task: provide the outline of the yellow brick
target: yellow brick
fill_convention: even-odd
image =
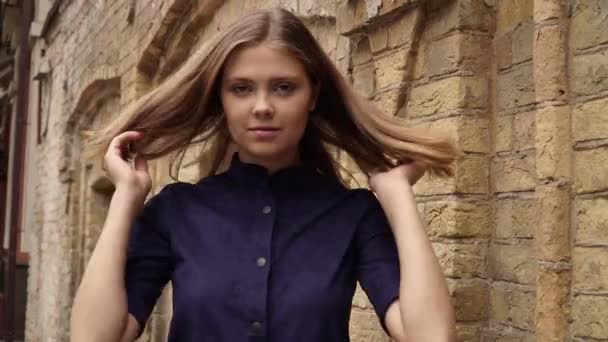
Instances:
[[[408,11],[405,15],[392,22],[388,25],[388,44],[389,48],[394,48],[411,42],[416,29],[419,24],[420,18],[422,14],[422,8],[416,8],[416,9]]]
[[[608,339],[608,320],[605,318],[608,317],[608,297],[581,295],[573,297],[572,312],[573,321],[572,326],[572,333],[576,336],[582,336],[598,339]]]
[[[473,277],[485,277],[485,260],[487,252],[487,248],[480,244],[457,244],[433,243],[434,251],[442,267],[445,276],[450,277],[466,278]]]
[[[496,212],[495,216],[496,228],[495,237],[500,239],[521,238],[529,238],[533,237],[533,233],[535,218],[535,204],[533,200],[512,200],[508,199],[499,201],[496,204]]]
[[[431,236],[452,237],[488,236],[490,232],[490,209],[487,205],[479,203],[472,203],[449,201],[440,201],[436,202],[429,202],[425,204],[425,213],[428,229]]]
[[[498,1],[497,3],[498,7],[496,28],[497,32],[505,32],[511,30],[518,24],[526,20],[531,20],[533,15],[533,9],[534,1],[526,0],[511,0],[509,1]]]
[[[534,331],[534,320],[535,296],[533,292],[512,291],[498,288],[493,288],[490,292],[490,309],[491,319],[499,322],[505,325],[509,325],[523,330]]]
[[[595,46],[608,41],[608,25],[606,25],[606,14],[608,10],[608,3],[603,0],[587,0],[577,2],[571,19],[569,32],[570,36],[569,44],[574,49],[583,49]]]
[[[498,75],[496,82],[496,105],[498,113],[507,112],[511,112],[519,107],[531,105],[535,102],[535,85],[533,79],[533,68],[531,63],[516,66],[505,73]]]
[[[390,52],[390,53],[384,56],[377,58],[375,61],[376,89],[381,90],[391,86],[398,85],[406,80],[406,66],[409,55],[409,51],[401,49]]]
[[[573,288],[577,290],[588,291],[608,291],[608,248],[575,247],[573,253]]]
[[[466,282],[458,280],[455,281],[451,280],[448,283],[456,315],[456,319],[459,321],[477,321],[485,318],[487,314],[488,302],[488,289],[486,283],[479,280]]]
[[[538,270],[537,285],[536,312],[535,311],[536,329],[537,337],[538,341],[565,341],[568,333],[568,322],[570,311],[569,305],[570,297],[570,276],[569,272],[558,272],[547,270],[541,268]]]
[[[595,199],[581,199],[576,201],[576,227],[575,242],[579,244],[582,243],[601,243],[608,244],[608,199],[600,197]]]
[[[597,148],[597,149],[575,152],[575,182],[576,192],[579,193],[599,191],[608,189],[608,172],[606,172],[606,165],[608,165],[608,148]]]
[[[495,244],[490,247],[489,259],[490,269],[494,272],[493,276],[495,280],[501,280],[523,284],[532,284],[535,282],[536,270],[536,262],[534,258],[533,250],[530,246],[522,245],[499,245]]]
[[[546,261],[567,261],[570,257],[570,203],[569,199],[570,195],[569,187],[561,187],[550,185],[544,185],[536,188],[535,194],[537,215],[535,222],[535,235],[536,255],[538,259]]]
[[[550,107],[539,110],[536,116],[536,138],[535,142],[536,152],[536,176],[540,179],[570,179],[571,150],[569,116],[570,118],[570,110],[568,106],[562,106],[560,107]]]
[[[606,108],[608,108],[608,99],[601,99],[599,100],[591,101],[584,103],[575,105],[572,109],[573,137],[575,141],[582,141],[596,139],[608,138],[608,115],[606,115]]]
[[[495,148],[497,152],[510,151],[513,147],[513,115],[499,115],[496,120],[496,137]]]
[[[557,100],[567,100],[568,96],[567,74],[568,70],[566,63],[566,54],[565,49],[564,34],[560,25],[553,25],[540,28],[536,32],[534,36],[534,75],[536,98],[538,102]]]
[[[412,89],[407,107],[407,117],[418,117],[431,115],[441,113],[450,113],[461,109],[484,108],[487,106],[488,94],[488,82],[485,78],[469,77],[453,77],[429,83]]]
[[[530,190],[533,189],[536,184],[535,169],[535,161],[533,153],[527,152],[529,153],[525,153],[503,157],[498,157],[493,160],[494,188],[496,192],[506,192]]]

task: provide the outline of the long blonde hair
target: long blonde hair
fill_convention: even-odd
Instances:
[[[462,154],[452,141],[419,129],[407,127],[402,119],[384,114],[371,102],[354,90],[341,74],[310,32],[298,17],[284,9],[274,8],[254,12],[243,17],[218,34],[208,47],[193,54],[178,71],[121,113],[118,119],[100,130],[85,132],[89,139],[87,148],[90,155],[103,154],[113,137],[127,130],[144,132],[144,138],[136,144],[135,151],[146,159],[156,159],[170,154],[183,156],[190,145],[202,142],[211,142],[209,175],[217,173],[230,150],[231,141],[219,96],[219,87],[225,61],[236,49],[268,42],[285,50],[303,64],[311,81],[320,90],[315,110],[310,115],[308,126],[300,143],[300,155],[302,160],[339,181],[347,183],[340,174],[341,166],[329,149],[336,148],[347,153],[365,175],[375,170],[387,170],[401,163],[416,160],[427,166],[431,173],[443,176],[453,176],[454,162]],[[179,170],[182,158],[172,158],[170,175],[175,178],[173,170]]]

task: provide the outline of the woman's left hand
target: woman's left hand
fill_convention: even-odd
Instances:
[[[370,186],[372,190],[377,193],[380,191],[384,191],[394,189],[404,185],[413,186],[424,174],[426,170],[426,167],[417,161],[413,161],[408,163],[398,166],[388,171],[375,173],[370,178]]]

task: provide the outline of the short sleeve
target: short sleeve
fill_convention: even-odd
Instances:
[[[366,191],[368,196],[368,201],[367,209],[358,225],[356,234],[357,256],[357,277],[360,284],[372,304],[384,330],[388,335],[388,330],[385,323],[385,316],[389,306],[399,297],[400,275],[399,260],[396,242],[386,216],[380,204],[374,194],[370,191]]]
[[[167,228],[165,223],[169,208],[166,204],[171,193],[169,190],[172,185],[167,185],[160,192],[148,200],[134,221],[129,239],[125,271],[125,283],[128,305],[128,312],[134,316],[140,325],[138,336],[140,336],[161,292],[171,277],[174,267],[174,258]]]

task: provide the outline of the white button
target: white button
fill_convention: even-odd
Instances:
[[[265,206],[262,211],[265,214],[269,214],[271,211],[273,209],[269,206]]]
[[[266,258],[262,257],[259,257],[256,261],[257,266],[259,267],[263,267],[265,266],[267,262]]]

